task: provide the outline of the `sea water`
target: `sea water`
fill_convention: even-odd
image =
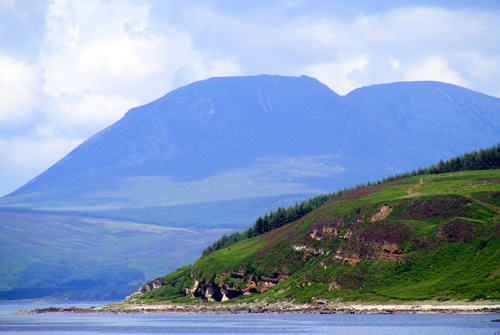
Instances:
[[[89,315],[69,314],[14,314],[18,311],[46,307],[50,305],[16,304],[0,304],[0,333],[11,334],[59,334],[85,335],[92,334],[301,334],[328,334],[357,335],[364,334],[385,335],[389,334],[422,335],[428,334],[437,335],[465,335],[475,334],[500,335],[500,323],[491,321],[500,319],[500,315],[410,315],[396,314],[374,315],[321,315],[233,314],[212,315],[202,314],[93,314]],[[60,307],[83,307],[96,306],[100,304],[51,304]]]

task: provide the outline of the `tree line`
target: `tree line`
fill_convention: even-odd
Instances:
[[[301,218],[313,210],[342,195],[350,190],[348,190],[343,190],[332,193],[317,196],[294,206],[287,208],[280,207],[275,210],[258,218],[253,226],[242,232],[234,232],[230,234],[225,234],[218,240],[203,250],[202,256],[206,256],[213,252],[227,247],[233,244],[246,239],[261,235],[295,221]]]
[[[233,244],[246,239],[261,235],[295,221],[301,218],[315,209],[353,190],[371,185],[373,184],[369,182],[366,184],[358,185],[352,188],[342,190],[332,193],[317,196],[294,206],[287,208],[279,207],[278,209],[258,218],[252,227],[242,232],[236,232],[229,234],[225,234],[218,240],[203,250],[202,256],[206,256],[215,251],[228,247]],[[432,165],[427,168],[415,170],[388,177],[374,184],[379,184],[419,175],[425,175],[464,171],[495,169],[500,169],[500,146],[498,144],[490,148],[476,150],[451,159],[446,161],[440,160],[437,165]]]
[[[384,178],[381,182],[378,183],[396,180],[413,176],[423,175],[438,174],[463,171],[498,169],[500,168],[500,145],[498,144],[490,148],[486,149],[475,150],[469,153],[466,153],[460,156],[452,158],[446,161],[440,160],[437,165],[432,165],[429,167],[424,169],[420,168],[418,170]]]

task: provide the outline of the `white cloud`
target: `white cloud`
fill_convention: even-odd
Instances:
[[[404,79],[409,81],[422,80],[433,80],[451,83],[462,86],[467,86],[467,83],[463,79],[460,73],[449,67],[448,63],[445,57],[439,56],[432,56],[426,58],[419,64],[406,70],[404,75]]]
[[[50,6],[47,16],[47,25],[46,44],[42,52],[41,63],[45,69],[46,82],[44,86],[45,92],[56,97],[61,93],[80,94],[85,91],[133,93],[138,88],[137,96],[144,92],[137,85],[136,79],[140,80],[162,70],[166,65],[165,53],[168,41],[162,35],[151,33],[148,29],[148,7],[124,1],[107,2],[93,1],[57,1]]]
[[[481,58],[487,58],[490,69],[496,69],[500,63],[500,33],[497,28],[499,11],[489,13],[477,10],[451,10],[420,7],[415,8],[408,7],[376,14],[362,14],[348,20],[332,13],[305,15],[294,18],[277,18],[272,26],[268,23],[245,21],[231,25],[234,29],[225,33],[220,27],[215,31],[221,38],[216,47],[230,42],[239,57],[240,65],[244,72],[249,70],[253,73],[274,73],[294,75],[305,74],[326,78],[317,73],[336,73],[335,85],[331,79],[325,82],[334,89],[341,91],[354,86],[362,86],[385,82],[412,79],[409,74],[417,74],[415,68],[425,66],[427,70],[432,70],[434,80],[451,81],[457,85],[466,84],[477,89],[487,80],[490,94],[496,93],[500,87],[500,83],[494,84],[493,80],[498,77],[498,70],[492,72],[484,71],[486,78],[479,79],[478,72],[467,70],[474,68],[481,71]],[[338,54],[349,55],[354,59],[369,56],[369,63],[363,66],[363,71],[356,71],[356,81],[350,73],[354,62],[339,58]],[[463,54],[474,52],[479,56],[465,60]],[[220,20],[225,19],[219,15],[219,20],[214,29],[224,25]],[[250,34],[252,38],[236,39],[237,34],[244,36]],[[443,57],[447,60],[437,62],[435,58]],[[421,74],[412,80],[421,79]]]
[[[82,141],[80,140],[76,140],[68,141],[61,139],[42,140],[42,141],[16,138],[14,139],[0,139],[0,152],[2,152],[2,157],[11,163],[10,165],[14,168],[19,168],[31,165],[38,165],[34,163],[44,162],[42,164],[48,166],[53,164],[61,157],[61,153],[67,153]]]
[[[120,95],[106,94],[96,94],[89,91],[85,91],[81,95],[69,94],[60,94],[56,100],[54,108],[47,112],[49,120],[47,125],[42,125],[38,130],[39,134],[49,134],[52,136],[62,136],[66,138],[84,138],[106,127],[122,117],[127,110],[140,104],[137,99],[128,99]]]
[[[2,159],[0,166],[0,174],[3,176],[2,181],[2,186],[0,190],[0,196],[12,191],[19,187],[55,163],[80,143],[82,140],[76,140],[52,139],[46,140],[32,139],[34,140],[18,138],[10,139],[0,138],[0,155]]]
[[[209,57],[193,56],[189,63],[189,65],[180,69],[178,73],[178,80],[184,82],[190,83],[194,81],[205,79],[210,77],[231,76],[242,75],[242,71],[236,61],[230,58],[226,59],[220,59]]]
[[[497,27],[500,12],[495,8],[455,9],[404,6],[392,10],[385,6],[383,10],[358,12],[351,7],[346,13],[342,12],[343,5],[313,5],[309,2],[288,0],[265,7],[258,3],[228,5],[224,2],[169,2],[157,0],[51,0],[27,7],[22,1],[0,0],[0,32],[0,125],[3,150],[16,148],[6,136],[18,135],[17,146],[22,142],[26,152],[29,145],[39,151],[35,138],[45,143],[52,141],[74,143],[73,139],[86,138],[120,118],[129,108],[149,102],[180,86],[209,77],[253,74],[312,75],[343,95],[360,86],[403,80],[439,80],[465,86],[484,93],[500,96],[500,31]],[[17,16],[12,16],[12,9],[16,9]],[[11,35],[17,31],[22,38]],[[25,162],[37,166],[36,161]]]
[[[360,83],[356,77],[363,76],[362,72],[364,71],[369,64],[369,60],[368,56],[361,55],[363,56],[354,56],[350,57],[346,56],[342,56],[337,62],[314,65],[306,68],[306,72],[319,80],[333,89],[336,93],[344,95],[356,88],[360,87]]]
[[[50,6],[47,15],[47,25],[46,44],[42,50],[41,63],[45,71],[44,91],[55,98],[59,110],[69,118],[73,118],[77,121],[93,122],[96,118],[95,108],[86,112],[90,96],[95,101],[105,101],[109,108],[103,108],[98,114],[108,113],[102,120],[115,120],[135,104],[145,103],[158,98],[177,86],[179,82],[185,84],[211,76],[241,74],[238,66],[234,60],[229,57],[219,57],[196,49],[190,35],[174,26],[169,26],[160,31],[154,31],[150,16],[150,7],[144,3],[133,1],[120,1],[106,2],[98,0],[86,1],[58,1]]]
[[[0,0],[0,9],[3,8],[13,8],[15,4],[16,0]]]
[[[130,108],[152,101],[180,85],[214,76],[242,74],[235,58],[231,55],[198,49],[193,43],[192,36],[181,27],[168,23],[159,30],[151,19],[151,7],[147,1],[123,0],[110,1],[94,0],[53,0],[47,6],[45,16],[45,34],[40,41],[38,57],[30,64],[5,54],[0,54],[0,127],[9,128],[9,136],[17,136],[15,140],[0,133],[1,149],[5,157],[0,164],[0,170],[15,172],[25,177],[24,183],[36,175],[26,177],[29,173],[40,172],[54,162],[54,154],[61,158],[68,148],[83,139],[87,138],[116,121]],[[15,122],[23,125],[22,132],[11,131]],[[32,153],[51,152],[50,158],[44,159]],[[15,2],[3,2],[2,5],[13,7]],[[38,158],[22,160],[23,155]]]
[[[500,54],[484,54],[474,50],[468,50],[464,51],[458,52],[453,56],[453,63],[454,67],[459,69],[468,82],[470,87],[477,91],[500,97],[500,87],[498,77],[500,74]]]
[[[400,61],[397,59],[391,57],[390,59],[390,63],[392,67],[396,70],[398,70],[400,67]]]
[[[184,7],[178,25],[193,37],[193,44],[208,51],[219,52],[223,57],[229,54],[235,59],[242,74],[257,74],[264,73],[290,75],[306,74],[316,76],[337,91],[385,82],[412,80],[410,75],[417,73],[416,68],[425,66],[428,71],[433,63],[433,79],[443,81],[456,80],[455,84],[466,84],[473,88],[487,87],[487,93],[493,94],[500,90],[500,83],[493,83],[498,72],[486,72],[487,78],[479,79],[478,75],[468,71],[471,67],[464,59],[463,54],[473,52],[478,54],[477,60],[468,59],[476,64],[480,64],[479,57],[485,57],[493,67],[500,65],[500,32],[496,27],[500,12],[477,9],[450,9],[434,7],[414,7],[406,6],[376,13],[363,12],[357,15],[345,16],[337,12],[313,9],[291,16],[286,15],[287,11],[255,10],[247,13],[216,10],[208,5],[199,5]],[[370,62],[361,66],[357,61],[365,56]],[[444,57],[442,64],[429,60],[433,57]],[[327,73],[336,79],[327,79]]]
[[[8,56],[0,54],[0,129],[4,127],[11,127],[16,124],[30,121],[34,116],[33,110],[38,102],[38,92],[42,81],[39,69],[35,66],[29,65],[23,62]]]

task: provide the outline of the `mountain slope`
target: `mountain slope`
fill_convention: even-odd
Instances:
[[[411,151],[424,149],[444,159],[450,158],[445,150],[459,151],[468,142],[487,142],[499,128],[496,122],[490,122],[498,118],[500,101],[457,86],[436,82],[401,82],[364,87],[350,92],[345,98],[348,108],[363,122],[359,122],[359,134],[370,134],[366,141],[375,147],[381,146],[385,149],[403,157],[407,156]],[[391,138],[384,138],[389,130],[392,134]]]
[[[500,299],[500,170],[486,170],[419,176],[363,187],[350,192],[310,213],[302,219],[260,236],[246,240],[201,258],[194,265],[164,277],[164,286],[145,294],[141,299],[175,299],[182,295],[184,287],[177,291],[173,290],[173,283],[184,283],[190,286],[190,295],[217,301],[239,297],[237,301],[267,297],[268,301],[278,300],[315,301],[320,299],[380,301],[391,299],[402,300],[459,299]],[[260,293],[240,296],[244,293]]]
[[[227,196],[221,199],[222,192],[214,189],[214,185],[220,185],[232,175],[217,177],[221,173],[231,171],[236,179],[246,178],[245,174],[262,175],[269,166],[279,164],[282,156],[314,156],[318,144],[311,136],[316,125],[332,123],[327,108],[334,105],[338,96],[316,80],[308,78],[289,78],[264,76],[245,78],[215,78],[183,87],[148,105],[130,110],[123,119],[88,140],[43,174],[10,195],[22,200],[24,196],[33,196],[35,192],[43,196],[48,193],[47,201],[56,197],[62,204],[66,202],[86,204],[85,196],[94,199],[93,204],[117,201],[125,194],[131,199],[156,205],[167,203],[188,203],[213,200],[213,193],[217,191],[216,200],[227,200]],[[212,188],[206,197],[196,195],[204,186],[198,181],[208,177],[216,179],[208,183]],[[291,133],[302,132],[310,139],[303,142],[299,137],[292,141]],[[234,193],[238,185],[224,187],[224,192]],[[147,192],[153,193],[156,197],[142,198]],[[242,169],[255,165],[249,173]],[[246,192],[257,194],[256,187]],[[262,164],[258,159],[271,159]],[[277,194],[289,192],[280,189]],[[61,195],[72,196],[68,200]],[[265,181],[272,187],[272,181]],[[232,193],[228,198],[236,198]]]
[[[180,88],[149,104],[132,109],[118,122],[90,138],[44,173],[0,201],[2,206],[20,206],[32,208],[83,209],[163,206],[288,194],[317,194],[413,169],[475,149],[490,146],[500,141],[500,100],[452,85],[435,82],[405,82],[372,86],[359,89],[341,97],[313,78],[305,77],[256,76],[249,77],[213,78]]]

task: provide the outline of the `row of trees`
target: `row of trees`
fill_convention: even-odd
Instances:
[[[235,232],[229,235],[225,234],[217,241],[203,251],[202,256],[206,256],[217,250],[225,248],[237,242],[260,235],[278,228],[301,218],[313,210],[339,197],[349,191],[371,185],[369,181],[367,184],[359,185],[354,188],[346,189],[333,193],[318,196],[286,209],[281,207],[276,210],[257,219],[254,225],[247,230],[242,232]],[[452,172],[477,170],[500,169],[500,147],[498,144],[492,148],[475,151],[451,159],[445,162],[441,161],[437,164],[424,169],[420,168],[418,170],[384,178],[382,181],[378,181],[377,184],[401,179],[419,175],[438,174]]]
[[[425,175],[447,173],[451,172],[468,171],[479,170],[500,169],[500,145],[498,144],[490,148],[477,150],[476,150],[451,159],[447,161],[440,160],[437,165],[432,165],[429,167],[424,169],[420,168],[418,170],[384,178],[381,182],[391,181],[418,175]]]
[[[337,192],[323,195],[317,196],[294,206],[287,208],[280,207],[276,210],[262,216],[257,219],[254,225],[245,231],[241,232],[235,232],[229,235],[225,234],[218,240],[210,246],[204,249],[202,256],[206,256],[217,250],[225,248],[239,241],[261,235],[265,233],[281,227],[287,224],[295,221],[301,218],[313,210],[340,196],[350,190],[342,190]]]

